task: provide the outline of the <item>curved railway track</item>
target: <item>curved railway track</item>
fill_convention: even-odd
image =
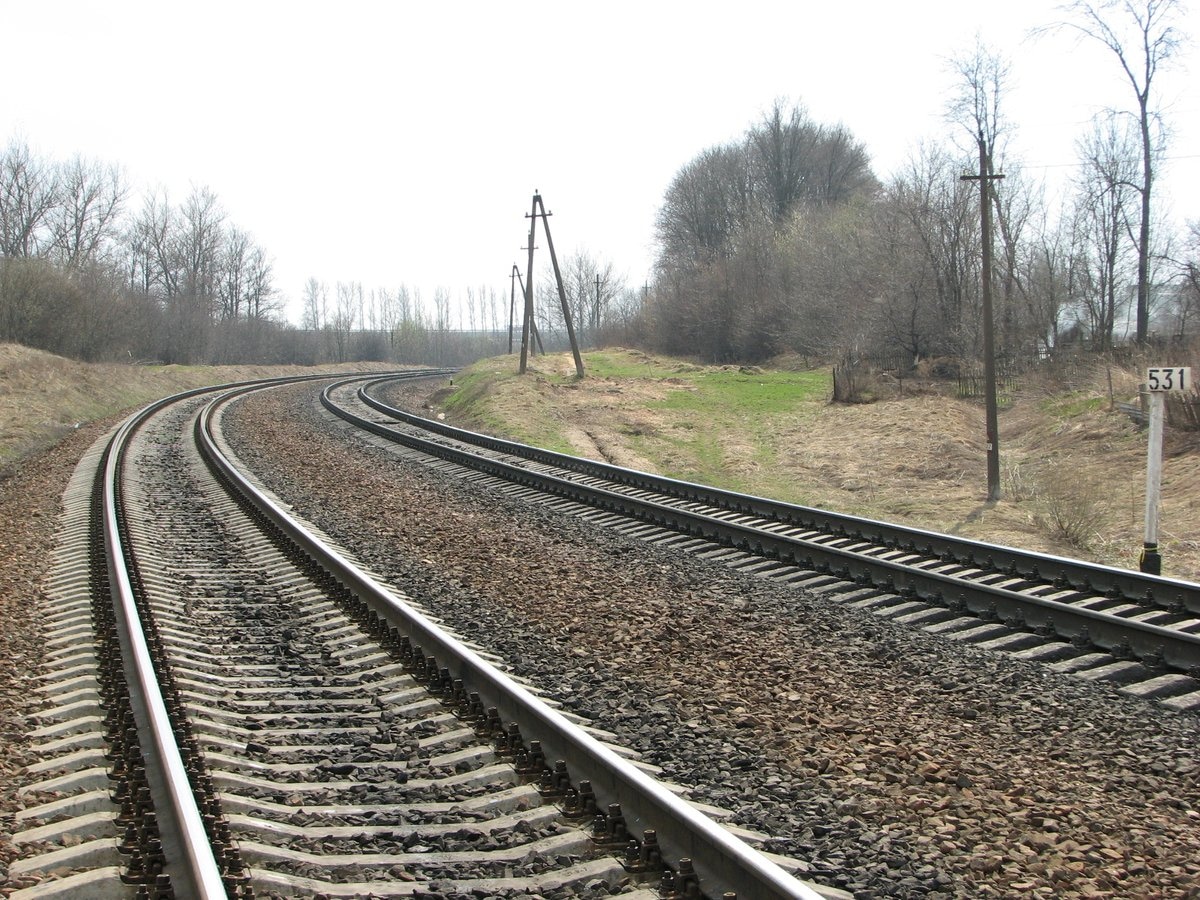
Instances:
[[[221,405],[251,387],[231,386],[211,401],[202,391],[167,399],[132,417],[83,461],[68,492],[65,540],[52,579],[57,599],[47,652],[50,707],[33,733],[45,762],[33,767],[15,841],[30,851],[8,871],[23,886],[13,897],[138,897],[389,896],[456,893],[666,896],[817,897],[814,891],[690,805],[623,754],[503,673],[501,664],[463,643],[262,492],[238,470],[220,436]]]
[[[425,456],[547,499],[575,513],[658,542],[705,555],[776,580],[815,589],[905,623],[1046,662],[1060,670],[1125,684],[1124,690],[1181,709],[1200,709],[1200,585],[995,545],[738,494],[547,451],[470,432],[402,411],[377,398],[387,381],[375,379],[366,385],[345,381],[329,386],[321,397],[326,408],[349,423]]]

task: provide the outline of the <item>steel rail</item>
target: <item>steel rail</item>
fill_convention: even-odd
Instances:
[[[228,895],[175,735],[142,621],[132,575],[132,552],[122,536],[125,532],[121,482],[125,460],[133,437],[153,416],[172,404],[208,393],[244,389],[248,384],[260,387],[340,376],[324,374],[285,377],[196,388],[157,400],[124,419],[106,445],[98,477],[102,478],[100,497],[102,532],[111,599],[126,673],[132,711],[144,752],[144,761],[168,875],[174,895],[182,900],[217,900]],[[420,370],[413,377],[445,373],[453,370]]]
[[[127,563],[128,549],[121,538],[120,481],[124,458],[132,436],[151,417],[166,405],[194,395],[197,391],[158,401],[125,421],[110,441],[104,465],[103,505],[104,539],[113,605],[126,668],[133,714],[145,746],[154,751],[145,755],[146,772],[158,821],[168,873],[174,894],[184,900],[217,900],[228,896],[174,733],[144,632]]]
[[[196,431],[203,453],[231,486],[275,527],[370,608],[463,681],[466,690],[478,693],[486,705],[495,707],[505,722],[517,722],[524,737],[541,741],[547,759],[567,759],[573,779],[588,779],[601,803],[618,803],[632,834],[653,828],[667,860],[690,858],[706,893],[735,892],[741,900],[776,898],[819,900],[819,894],[702,814],[558,713],[403,601],[353,563],[345,559],[252,484],[218,448],[213,421],[232,394],[213,400],[197,420]]]
[[[1200,584],[984,542],[964,540],[951,535],[823,510],[674,479],[534,447],[465,430],[397,409],[371,396],[370,390],[390,379],[378,377],[357,392],[364,403],[384,415],[445,437],[559,468],[688,501],[705,503],[735,512],[753,515],[801,528],[809,528],[969,566],[978,566],[1039,582],[1111,597],[1125,597],[1154,604],[1166,610],[1184,609],[1200,615]]]
[[[560,477],[402,433],[338,407],[329,395],[347,382],[332,384],[321,395],[325,406],[340,417],[388,439],[531,488],[639,518],[643,521],[706,539],[721,542],[809,569],[817,562],[851,580],[861,574],[872,587],[918,597],[941,605],[960,604],[978,614],[1010,621],[1016,627],[1046,628],[1065,638],[1087,642],[1116,653],[1130,651],[1144,659],[1160,659],[1184,672],[1200,665],[1200,636],[1016,591],[1000,585],[992,585],[844,549],[819,540],[780,533],[701,512]],[[744,496],[713,490],[717,494],[739,499]],[[736,511],[754,515],[745,505]],[[689,499],[705,500],[703,493]]]

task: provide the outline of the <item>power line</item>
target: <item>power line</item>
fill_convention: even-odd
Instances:
[[[1019,161],[1011,163],[1021,170],[1035,169],[1078,168],[1088,164],[1079,161],[1067,163],[1024,163]],[[1185,154],[1187,155],[1167,156],[1159,157],[1158,160],[1165,162],[1200,159],[1200,154]]]

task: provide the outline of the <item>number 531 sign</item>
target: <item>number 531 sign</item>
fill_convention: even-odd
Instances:
[[[1186,392],[1192,390],[1191,367],[1151,367],[1147,371],[1146,381],[1150,392]]]

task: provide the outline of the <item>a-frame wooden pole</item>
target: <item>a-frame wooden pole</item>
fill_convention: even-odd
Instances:
[[[582,379],[586,377],[578,343],[574,329],[570,310],[548,223],[548,215],[539,193],[534,195],[535,207],[540,206],[545,231],[565,323],[577,373],[577,378]]]

